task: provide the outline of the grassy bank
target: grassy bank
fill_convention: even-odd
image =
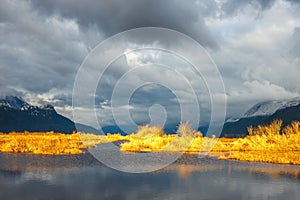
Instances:
[[[41,133],[18,133],[0,134],[0,152],[26,153],[43,154],[52,154],[56,155],[65,154],[78,154],[82,153],[84,149],[92,148],[96,145],[109,142],[122,141],[120,145],[120,151],[131,152],[178,152],[195,153],[206,152],[214,155],[219,155],[219,159],[230,159],[254,162],[265,162],[287,164],[300,164],[300,139],[299,122],[294,122],[289,126],[282,128],[282,121],[276,120],[270,124],[254,128],[248,127],[249,137],[233,139],[225,138],[212,138],[204,137],[201,133],[194,130],[187,124],[181,124],[176,134],[165,134],[162,128],[145,126],[140,127],[136,133],[125,136],[118,134],[99,135],[79,133],[65,134],[51,132]]]

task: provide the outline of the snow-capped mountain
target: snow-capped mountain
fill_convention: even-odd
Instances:
[[[242,118],[233,120],[229,119],[224,125],[222,132],[222,136],[231,137],[243,136],[247,134],[247,127],[251,126],[255,127],[261,124],[267,124],[271,123],[274,119],[281,119],[283,122],[283,127],[289,124],[293,121],[300,121],[300,97],[287,100],[269,101],[258,103],[252,107],[246,112]]]
[[[8,107],[14,109],[28,109],[30,106],[30,104],[29,104],[17,97],[13,96],[6,96],[5,98],[1,99],[0,100],[0,106],[3,106]]]
[[[243,117],[265,116],[269,116],[273,114],[278,110],[284,109],[292,106],[296,106],[300,104],[300,97],[296,97],[298,98],[295,98],[287,100],[268,101],[267,101],[259,103],[256,104],[252,107],[245,113]]]
[[[32,116],[38,116],[40,115],[45,116],[50,115],[56,113],[56,112],[53,106],[49,104],[44,105],[40,106],[34,106],[29,104],[20,98],[15,96],[6,96],[5,98],[1,99],[0,100],[0,107],[5,110],[13,110],[28,111],[28,114]]]
[[[4,106],[12,109],[23,110],[37,109],[48,110],[54,110],[54,107],[52,105],[48,104],[47,104],[40,106],[35,106],[31,105],[20,98],[15,96],[6,96],[5,98],[1,99],[0,100],[0,106]]]
[[[0,100],[0,132],[6,132],[17,131],[21,132],[25,131],[38,131],[36,132],[52,131],[64,133],[71,133],[75,130],[82,132],[97,133],[101,133],[100,131],[92,127],[86,125],[80,124],[76,124],[76,128],[74,122],[67,118],[57,113],[52,105],[48,104],[40,106],[35,106],[31,105],[20,98],[15,96],[8,96]]]
[[[0,132],[23,131],[52,131],[66,133],[71,133],[76,130],[74,122],[67,118],[57,113],[52,105],[47,104],[39,107],[31,105],[26,102],[20,98],[13,96],[8,96],[0,100]]]

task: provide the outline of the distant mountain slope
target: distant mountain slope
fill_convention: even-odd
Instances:
[[[267,118],[264,122],[266,124],[270,123],[271,122],[276,119],[282,119],[283,121],[283,126],[286,126],[290,124],[291,122],[296,121],[300,121],[300,104],[296,106],[293,106],[278,110],[272,115]]]
[[[221,135],[221,137],[241,137],[246,135],[247,133],[247,127],[252,126],[254,127],[260,124],[267,118],[269,117],[265,116],[256,116],[254,117],[242,118],[234,122],[226,122],[224,125]]]
[[[78,132],[92,133],[96,134],[100,134],[101,132],[101,131],[96,129],[93,127],[79,123],[76,123],[76,128]]]
[[[66,133],[71,133],[76,130],[75,125],[71,120],[61,115],[56,112],[53,106],[49,105],[45,105],[41,107],[33,106],[29,104],[17,97],[9,96],[3,99],[0,99],[0,132],[23,131],[52,131]]]
[[[133,128],[131,127],[126,127],[130,130],[131,128],[132,132],[126,133],[117,125],[107,125],[109,126],[104,126],[103,125],[102,130],[105,134],[110,133],[114,134],[115,133],[119,133],[123,135],[130,134],[130,133],[138,131],[136,129],[132,129]],[[169,134],[170,133],[176,133],[177,127],[180,125],[176,124],[168,124],[170,125],[165,125],[164,130],[164,132]],[[140,125],[138,126],[142,126],[144,125]]]
[[[296,98],[295,98],[287,100],[267,101],[258,103],[252,107],[245,113],[243,117],[245,118],[247,117],[264,116],[268,116],[272,115],[278,110],[284,109],[289,107],[296,106],[300,104],[300,98],[298,97]]]
[[[300,121],[300,98],[294,98],[294,99],[283,101],[276,101],[264,102],[257,104],[248,110],[243,117],[238,120],[231,122],[229,121],[226,123],[224,125],[221,136],[230,137],[236,137],[243,136],[247,135],[247,127],[251,126],[255,127],[261,124],[267,124],[271,123],[274,119],[279,119],[283,120],[283,127],[289,124],[293,121]]]
[[[108,134],[106,133],[116,134],[114,133],[119,133],[123,135],[124,135],[128,134],[124,132],[119,126],[115,125],[110,125],[102,127],[102,129],[103,133]]]

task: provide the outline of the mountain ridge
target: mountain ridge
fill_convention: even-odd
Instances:
[[[99,133],[98,130],[83,124],[76,124],[71,120],[57,113],[55,109],[51,104],[47,104],[40,106],[34,106],[26,102],[19,97],[13,96],[6,96],[0,100],[0,132],[8,133],[13,131],[20,132],[26,131],[39,132],[44,132],[51,131],[64,133],[68,134],[77,131]]]
[[[295,98],[283,100],[278,100],[266,101],[260,102],[251,107],[244,115],[243,117],[245,118],[247,117],[262,116],[267,115],[269,116],[273,114],[277,111],[281,109],[284,109],[292,106],[296,106],[300,104],[300,97],[295,97]]]
[[[28,131],[34,131],[39,132],[52,131],[66,133],[71,133],[75,131],[99,134],[102,131],[83,124],[76,124],[71,120],[57,113],[53,105],[47,104],[40,106],[34,106],[22,100],[21,98],[13,96],[8,96],[0,100],[0,132],[6,132],[4,133],[15,131],[19,132]],[[267,101],[258,103],[251,107],[241,118],[232,120],[227,120],[222,130],[221,137],[238,137],[247,135],[247,127],[251,126],[255,127],[261,124],[267,124],[276,119],[283,119],[283,126],[285,126],[296,120],[300,121],[300,97],[287,100],[275,101]],[[126,134],[116,126],[104,126],[101,130],[105,133],[114,133],[119,132],[122,134]],[[174,127],[168,131],[166,128],[166,132],[174,132]],[[206,127],[198,129],[205,133]]]
[[[300,121],[300,98],[298,97],[293,99],[285,100],[274,101],[262,102],[258,103],[251,107],[244,115],[244,116],[237,120],[231,121],[230,120],[225,123],[220,137],[242,137],[248,135],[247,127],[251,126],[256,127],[259,125],[269,124],[274,120],[279,119],[283,121],[283,127],[288,125],[294,121]]]

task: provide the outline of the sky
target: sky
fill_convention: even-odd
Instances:
[[[252,0],[248,1],[230,0],[183,1],[175,0],[124,0],[89,0],[85,1],[75,0],[50,0],[40,1],[2,0],[0,9],[0,96],[15,95],[35,105],[51,103],[58,112],[73,119],[72,96],[76,76],[84,60],[98,44],[114,35],[127,30],[143,27],[160,27],[177,31],[190,37],[204,47],[221,74],[225,89],[226,105],[226,117],[240,117],[254,104],[261,101],[287,99],[300,96],[300,13],[300,0]],[[196,92],[197,97],[196,101],[200,102],[201,119],[200,125],[208,124],[210,118],[211,104],[207,87],[204,82],[196,77],[188,63],[161,52],[154,51],[125,53],[138,46],[148,46],[147,34],[134,38],[129,38],[121,43],[111,47],[111,52],[116,48],[123,48],[124,54],[113,62],[100,80],[94,97],[97,117],[101,126],[111,125],[115,123],[112,107],[112,90],[125,73],[132,68],[155,62],[161,62],[180,72],[186,79],[178,79],[169,68],[162,70],[155,67],[144,67],[130,77],[116,100],[117,110],[115,114],[120,118],[125,117],[128,109],[134,122],[139,124],[164,121],[168,124],[177,123],[181,113],[180,101],[191,116],[196,115],[193,105],[194,99],[191,91],[182,81],[187,79]],[[129,103],[121,99],[140,78],[151,78],[157,83],[162,80],[168,85],[177,89],[168,88],[158,84],[145,85],[137,88],[130,98]],[[196,57],[191,50],[180,45],[177,41],[166,43],[166,36],[162,34],[155,45],[160,48],[183,50]],[[81,122],[98,127],[93,118],[94,113],[93,108],[79,104],[75,109],[81,110]],[[177,94],[183,98],[178,101]]]

